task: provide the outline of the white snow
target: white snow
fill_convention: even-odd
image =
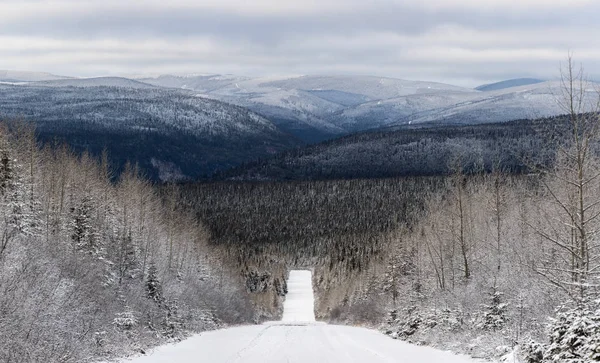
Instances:
[[[417,346],[391,339],[374,330],[345,326],[323,325],[270,325],[240,327],[204,333],[193,337],[178,344],[162,346],[155,350],[152,355],[132,359],[130,363],[159,363],[168,362],[189,363],[204,362],[217,363],[234,362],[261,363],[274,362],[307,363],[319,362],[362,363],[396,362],[407,363],[474,363],[472,359],[427,347]]]
[[[261,325],[238,327],[199,334],[180,343],[161,346],[149,355],[123,361],[133,363],[160,363],[167,362],[190,363],[202,362],[219,363],[234,363],[238,362],[257,363],[281,362],[298,363],[329,362],[358,363],[400,362],[406,363],[475,363],[472,359],[427,347],[416,346],[390,338],[375,330],[346,326],[328,325],[324,323],[315,322],[314,309],[314,300],[311,271],[291,271],[288,281],[288,292],[284,306],[284,314],[281,322],[272,322]]]
[[[284,304],[284,310],[282,320],[284,322],[315,322],[314,307],[314,296],[312,286],[312,272],[307,270],[292,270],[290,273],[287,284],[288,290]]]

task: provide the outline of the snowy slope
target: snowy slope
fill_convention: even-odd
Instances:
[[[319,90],[336,90],[352,94],[359,94],[367,96],[371,100],[381,100],[416,94],[426,94],[442,92],[457,91],[469,93],[475,92],[473,90],[456,86],[434,82],[418,81],[414,81],[390,78],[369,76],[305,76],[269,82],[264,85],[286,89]]]
[[[255,363],[279,362],[302,363],[324,362],[357,363],[399,362],[406,363],[474,363],[471,359],[426,347],[415,346],[389,338],[374,330],[354,327],[328,325],[314,322],[314,303],[310,271],[291,271],[288,283],[289,290],[284,307],[283,321],[276,323],[268,323],[264,325],[240,327],[204,333],[193,337],[180,343],[159,347],[152,354],[126,361],[133,363],[158,363],[167,362],[192,363],[204,361],[214,363],[232,363],[236,362]],[[312,319],[313,323],[307,321]]]
[[[456,104],[423,111],[412,115],[398,122],[403,124],[408,123],[438,122],[453,123],[481,123],[500,122],[526,118],[533,119],[558,115],[566,112],[559,105],[561,90],[560,82],[553,81],[504,89],[495,91],[483,92],[474,97],[466,97]],[[587,94],[587,103],[592,105],[597,97],[594,89],[590,88]]]
[[[98,155],[105,146],[118,167],[129,161],[138,163],[145,173],[155,179],[168,180],[174,176],[193,178],[209,175],[217,171],[271,155],[299,144],[296,139],[280,130],[269,120],[246,109],[215,100],[202,98],[189,91],[162,88],[124,79],[103,78],[86,80],[51,81],[64,86],[52,86],[29,83],[25,85],[0,85],[0,119],[22,119],[34,122],[42,140],[64,140],[79,151],[85,150]]]
[[[431,94],[418,94],[381,101],[372,102],[349,108],[336,115],[334,123],[347,129],[359,131],[363,125],[368,123],[373,127],[413,124],[432,122],[447,124],[472,124],[502,122],[520,119],[533,119],[554,116],[565,113],[558,104],[561,93],[561,83],[548,81],[540,83],[485,92],[466,93],[462,92],[450,92]],[[594,89],[590,88],[587,93],[588,103],[592,104],[597,96]]]
[[[314,76],[249,78],[230,76],[208,76],[188,77],[163,76],[155,78],[146,78],[141,81],[151,84],[167,87],[190,89],[196,90],[203,96],[242,106],[264,115],[294,134],[310,129],[329,137],[380,126],[386,123],[377,120],[373,121],[370,109],[379,105],[379,101],[419,95],[442,95],[448,93],[477,94],[475,90],[439,83],[366,76]],[[344,114],[345,110],[361,106],[365,104],[367,117],[357,117],[346,121]],[[390,122],[397,121],[395,116]],[[428,108],[440,106],[435,105]]]
[[[482,91],[492,91],[521,86],[535,84],[544,82],[543,80],[532,78],[518,78],[516,79],[505,80],[499,82],[482,85],[474,88],[477,90]]]
[[[398,124],[413,124],[427,122],[456,123],[461,124],[499,122],[525,118],[534,118],[557,115],[562,113],[556,102],[556,96],[560,91],[557,82],[543,82],[531,79],[520,79],[503,82],[485,88],[486,92],[439,83],[366,76],[318,76],[251,78],[228,76],[211,76],[189,77],[163,76],[142,81],[155,85],[196,90],[205,96],[246,107],[267,117],[293,134],[308,129],[315,130],[328,137]]]
[[[58,87],[74,86],[82,88],[100,86],[140,89],[153,88],[168,88],[172,91],[191,92],[195,95],[241,106],[266,117],[280,129],[308,142],[315,142],[354,132],[389,126],[429,122],[463,124],[498,122],[526,118],[552,116],[562,113],[556,102],[556,96],[560,91],[557,82],[534,83],[534,79],[517,79],[486,86],[486,92],[440,83],[367,76],[313,76],[247,77],[231,75],[192,75],[186,76],[166,75],[133,79],[113,77],[78,79],[62,79],[58,76],[0,71],[0,84],[4,77],[34,81],[37,86]]]

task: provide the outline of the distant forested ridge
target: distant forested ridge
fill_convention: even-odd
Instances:
[[[246,164],[219,174],[218,178],[236,180],[317,180],[363,178],[385,178],[403,176],[424,176],[449,175],[458,160],[468,172],[487,171],[497,168],[516,173],[526,172],[532,165],[549,165],[552,161],[556,146],[556,140],[563,137],[566,120],[565,116],[533,120],[518,120],[504,123],[462,126],[433,125],[380,130],[350,135],[322,143],[288,151],[267,159]]]
[[[105,148],[116,171],[121,171],[126,162],[137,163],[148,177],[157,181],[184,180],[210,176],[216,171],[232,167],[244,162],[267,156],[301,144],[297,139],[281,131],[268,120],[243,108],[199,97],[188,91],[156,88],[148,85],[142,88],[107,86],[95,86],[77,87],[71,86],[51,87],[43,84],[31,85],[0,85],[0,117],[34,123],[39,139],[46,144],[67,143],[77,152],[87,152],[98,157]]]

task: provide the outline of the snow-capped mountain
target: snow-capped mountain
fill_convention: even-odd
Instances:
[[[202,95],[246,107],[270,119],[281,128],[309,142],[316,141],[354,132],[389,126],[430,122],[465,124],[510,121],[516,119],[546,117],[560,114],[564,111],[558,106],[556,95],[560,94],[560,85],[555,82],[543,82],[539,80],[526,78],[504,81],[472,89],[438,83],[365,76],[312,76],[256,78],[217,75],[199,76],[164,76],[140,79],[146,83],[166,87],[190,89]]]
[[[377,106],[380,101],[418,95],[444,94],[451,92],[470,94],[478,92],[474,90],[440,83],[403,80],[368,76],[314,76],[251,78],[217,75],[213,76],[186,77],[168,76],[139,79],[143,82],[163,86],[195,90],[204,96],[218,99],[246,107],[271,119],[281,127],[309,141],[328,138],[357,130],[362,130],[380,126],[382,122],[375,115],[365,120],[360,118],[353,121],[339,120],[346,110],[366,104]]]

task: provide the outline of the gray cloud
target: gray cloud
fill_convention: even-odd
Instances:
[[[468,85],[519,76],[555,77],[559,63],[570,49],[592,74],[600,74],[600,40],[595,39],[600,26],[596,24],[600,9],[596,2],[583,0],[544,2],[537,0],[491,0],[484,2],[469,0],[434,0],[408,1],[378,0],[367,2],[355,0],[287,1],[255,0],[253,6],[239,0],[175,1],[171,2],[94,0],[85,2],[65,1],[0,1],[0,68],[23,68],[81,75],[116,74],[120,73],[213,72],[239,73],[248,75],[330,73],[356,73],[453,82]]]

